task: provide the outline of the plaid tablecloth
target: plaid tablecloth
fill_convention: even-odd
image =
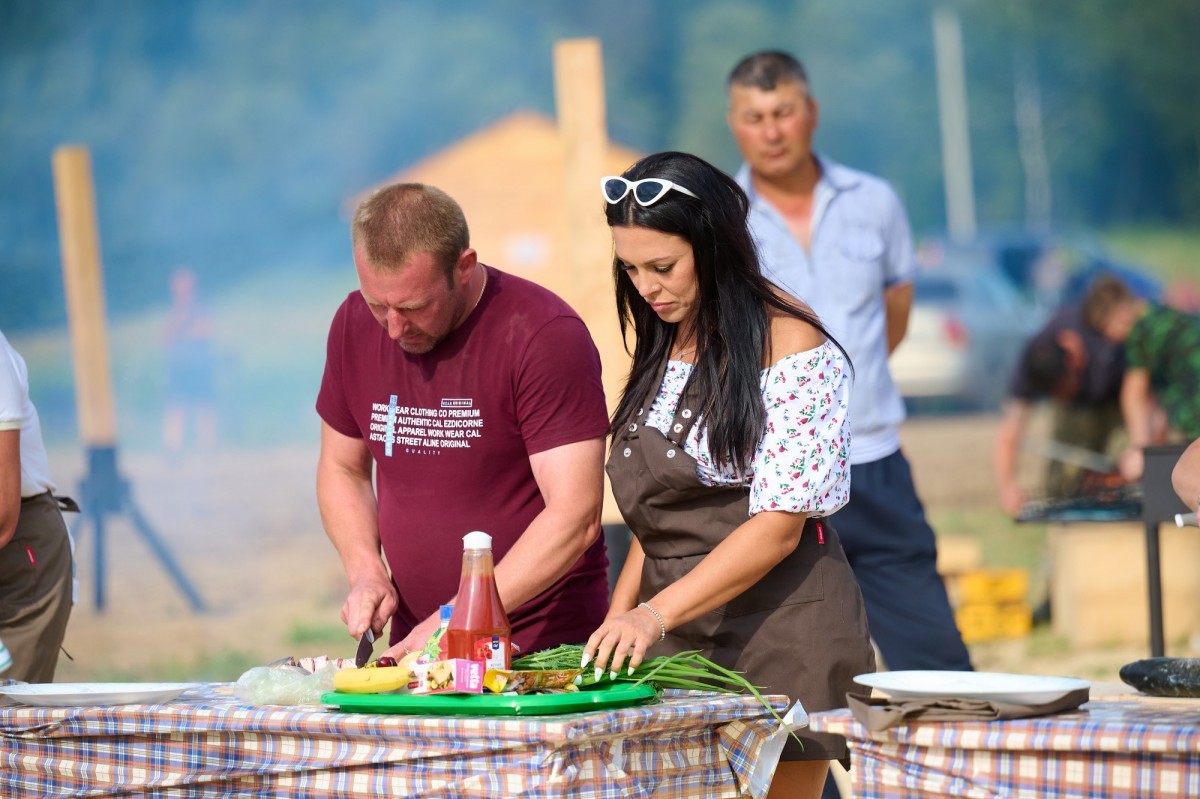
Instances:
[[[232,698],[230,685],[209,685],[188,692],[168,704],[60,708],[15,706],[0,708],[0,796],[107,797],[497,797],[735,797],[749,794],[751,773],[763,744],[779,725],[753,697],[694,692],[667,692],[659,704],[608,711],[537,717],[441,717],[362,714],[315,708],[248,706]],[[784,697],[770,697],[780,712],[785,708]]]
[[[848,710],[813,713],[809,720],[811,729],[847,735],[852,753],[851,779],[857,799],[908,799],[912,797],[942,797],[958,799],[1044,799],[1051,796],[1066,799],[1140,799],[1144,797],[1200,797],[1200,700],[1156,700],[1149,702],[1126,700],[1089,701],[1076,711],[1044,717],[1008,721],[916,723],[873,734],[855,721]]]

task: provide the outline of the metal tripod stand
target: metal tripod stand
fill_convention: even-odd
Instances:
[[[194,611],[207,611],[207,605],[176,562],[165,542],[154,530],[138,508],[132,497],[129,483],[118,475],[116,460],[116,448],[112,446],[96,446],[87,449],[87,473],[80,483],[82,522],[90,524],[95,536],[94,541],[95,554],[94,563],[95,603],[98,610],[105,607],[105,576],[106,554],[105,544],[106,520],[113,516],[123,516],[131,522],[135,530],[150,548],[155,556],[171,577]]]

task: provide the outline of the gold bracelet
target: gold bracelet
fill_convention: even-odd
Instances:
[[[654,617],[658,622],[660,626],[660,642],[665,640],[666,633],[666,629],[664,621],[660,614],[651,606],[648,603],[642,602],[637,606],[646,608]]]

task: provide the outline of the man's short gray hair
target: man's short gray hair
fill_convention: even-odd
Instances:
[[[749,55],[740,61],[732,70],[728,79],[728,85],[757,88],[766,91],[774,90],[780,82],[797,81],[807,87],[809,85],[806,70],[800,61],[786,52],[774,50],[768,50]]]

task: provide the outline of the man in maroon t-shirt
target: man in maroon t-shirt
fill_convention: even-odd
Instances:
[[[323,423],[316,492],[324,526],[340,556],[351,588],[341,613],[352,637],[392,622],[387,653],[397,657],[421,647],[437,623],[439,605],[453,601],[460,575],[463,534],[480,529],[492,535],[498,588],[513,625],[513,639],[524,651],[584,640],[604,619],[608,603],[607,560],[600,530],[606,412],[597,351],[581,319],[560,298],[535,284],[481,264],[469,245],[467,224],[458,205],[440,190],[419,184],[394,184],[375,193],[358,207],[352,225],[353,254],[360,285],[339,307],[330,329],[325,370],[316,407]]]

